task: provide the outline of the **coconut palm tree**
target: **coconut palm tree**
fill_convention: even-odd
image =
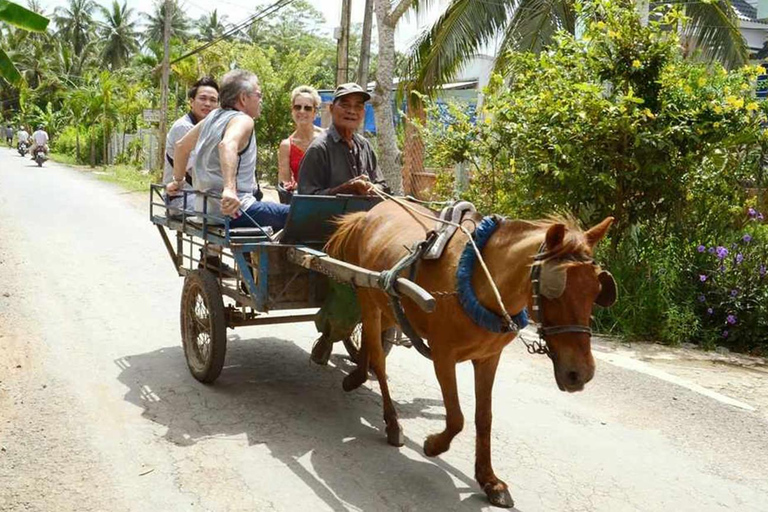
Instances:
[[[491,1],[451,0],[446,10],[427,31],[423,33],[414,45],[409,57],[409,67],[417,88],[428,90],[451,79],[464,63],[486,46],[497,42],[496,71],[504,70],[505,56],[512,50],[540,51],[550,43],[555,33],[561,29],[575,34],[577,17],[575,0],[495,0]],[[694,2],[687,0],[669,0],[668,4],[679,3],[690,20],[681,34],[687,45],[699,48],[706,58],[719,60],[728,66],[737,66],[747,62],[748,54],[745,42],[738,29],[738,18],[729,0],[717,0]],[[417,2],[416,10],[428,7],[432,2]],[[620,0],[630,7],[635,5],[631,0]]]
[[[150,14],[143,13],[147,25],[146,30],[146,41],[159,42],[163,42],[163,34],[165,14],[165,2],[160,2],[156,4],[154,12]],[[172,0],[171,5],[172,10],[171,15],[171,38],[178,38],[184,40],[188,40],[190,33],[190,20],[179,5],[178,0]]]
[[[136,29],[137,23],[132,19],[134,10],[128,7],[125,1],[120,5],[117,0],[113,0],[111,10],[99,5],[99,9],[105,20],[100,26],[99,32],[101,39],[104,43],[100,55],[103,63],[113,70],[120,68],[126,65],[139,48],[138,33]]]
[[[221,36],[227,29],[225,24],[227,19],[226,15],[219,16],[216,8],[212,12],[207,15],[203,15],[196,23],[197,33],[201,41],[209,42]]]
[[[69,0],[69,7],[57,7],[54,11],[53,19],[58,29],[58,36],[70,41],[74,48],[76,55],[82,53],[84,49],[93,36],[96,24],[92,16],[97,4],[92,0]]]

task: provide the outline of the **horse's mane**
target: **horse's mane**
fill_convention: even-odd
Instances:
[[[333,258],[344,259],[344,253],[349,238],[355,231],[359,224],[363,221],[367,214],[366,211],[347,214],[333,221],[337,226],[335,231],[326,244],[324,248],[325,252]]]
[[[560,245],[548,251],[538,259],[544,261],[561,259],[575,261],[588,261],[592,259],[593,252],[577,219],[570,215],[553,215],[543,219],[525,222],[532,228],[522,242],[527,243],[542,243],[548,229],[555,224],[562,224],[566,227],[563,241]]]

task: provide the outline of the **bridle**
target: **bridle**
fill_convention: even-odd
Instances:
[[[529,353],[534,354],[545,354],[552,358],[551,354],[547,346],[545,338],[549,336],[567,333],[583,333],[591,336],[592,330],[589,325],[570,324],[556,325],[544,325],[542,313],[542,303],[540,289],[540,280],[542,267],[546,254],[546,244],[542,243],[537,254],[534,257],[534,262],[531,268],[530,278],[532,287],[532,318],[538,325],[538,339],[533,341],[528,341],[521,337]],[[586,260],[571,258],[575,261],[587,263],[594,265],[594,261],[590,259]]]

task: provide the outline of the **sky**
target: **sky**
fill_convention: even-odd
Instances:
[[[417,19],[415,15],[409,14],[401,20],[396,36],[396,48],[400,51],[405,51],[418,33],[436,19],[447,4],[447,0],[438,1],[432,10]],[[275,0],[217,0],[213,4],[218,10],[219,14],[227,14],[229,22],[236,23],[246,18],[255,11],[257,7],[273,4]],[[308,0],[312,5],[326,17],[325,33],[331,36],[335,27],[339,24],[342,0]],[[180,0],[190,17],[197,18],[213,9],[205,5],[212,5],[206,0]],[[154,0],[127,0],[128,5],[137,12],[150,12],[154,10]],[[352,0],[352,23],[359,23],[363,22],[365,0]],[[40,3],[47,12],[52,12],[55,7],[67,5],[67,0],[41,0]],[[107,6],[111,4],[113,0],[95,0],[100,4]],[[21,0],[15,0],[19,3],[26,3]]]

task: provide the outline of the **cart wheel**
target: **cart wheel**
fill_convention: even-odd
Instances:
[[[362,324],[358,324],[353,331],[351,335],[343,340],[343,343],[351,360],[356,363],[358,362],[358,357],[361,345]],[[385,357],[388,355],[392,348],[397,331],[398,330],[394,327],[382,331],[381,336]]]
[[[213,383],[221,372],[224,363],[227,343],[225,314],[221,291],[216,279],[210,271],[202,269],[192,271],[186,276],[182,292],[180,313],[182,341],[185,355],[190,371],[197,380],[204,383]]]

